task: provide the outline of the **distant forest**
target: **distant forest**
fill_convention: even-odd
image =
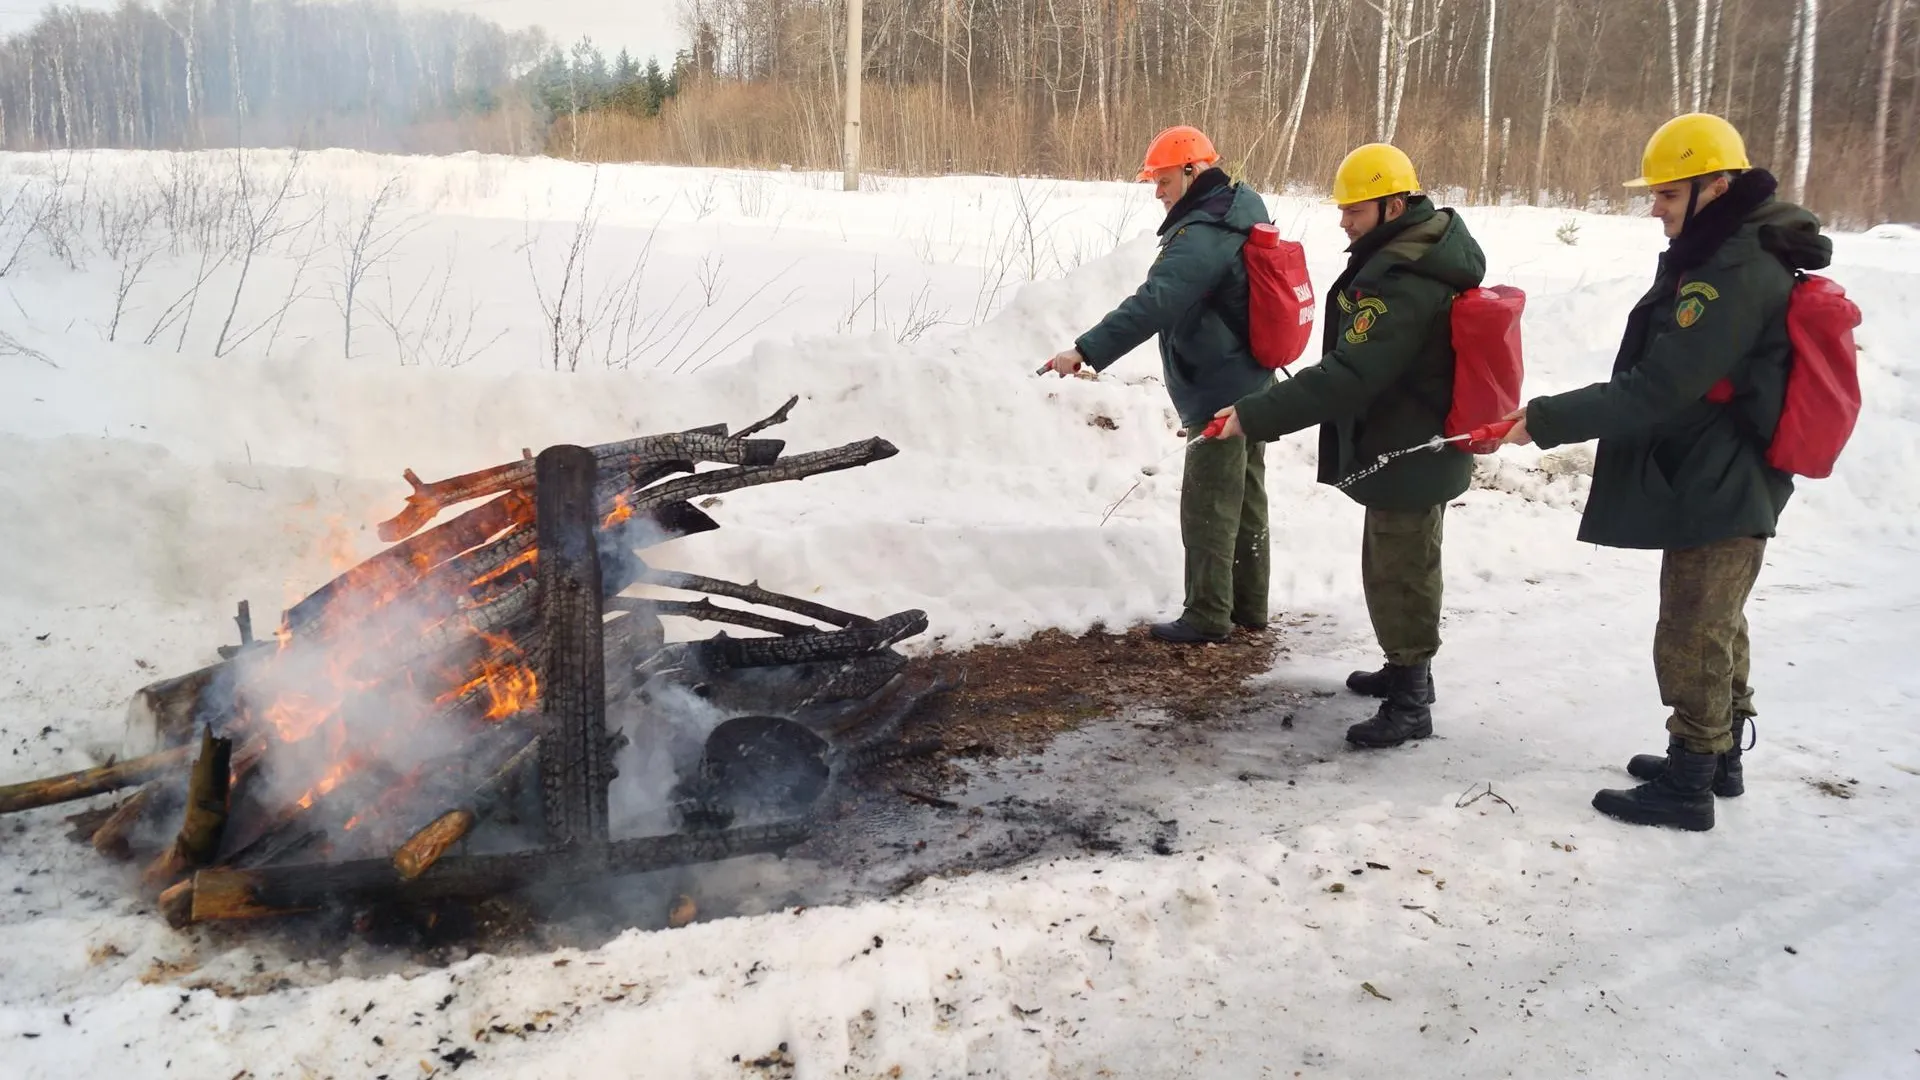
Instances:
[[[690,58],[683,56],[668,69],[622,52],[610,59],[586,39],[564,52],[537,31],[512,31],[473,15],[360,0],[173,0],[158,8],[128,0],[112,12],[51,7],[31,29],[0,42],[0,149],[25,150],[88,147],[163,149],[245,145],[337,146],[418,152],[477,149],[516,153],[543,153],[553,120],[593,112],[652,118],[678,93]]]
[[[864,0],[862,163],[870,171],[1129,178],[1154,131],[1178,122],[1205,126],[1235,170],[1267,189],[1321,189],[1348,148],[1378,138],[1408,149],[1428,186],[1476,200],[1620,209],[1644,139],[1667,117],[1697,109],[1728,115],[1744,132],[1754,161],[1779,175],[1785,193],[1841,224],[1920,219],[1920,0]],[[33,29],[0,44],[0,147],[340,146],[427,153],[466,150],[728,166],[835,168],[841,163],[847,0],[679,0],[691,47],[661,66],[622,54],[610,60],[585,40],[569,49],[470,15],[397,7],[389,0],[168,0],[158,9],[127,0],[114,12],[51,9]]]

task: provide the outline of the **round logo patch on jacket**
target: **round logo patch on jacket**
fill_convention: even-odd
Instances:
[[[1689,328],[1698,322],[1705,312],[1705,303],[1697,296],[1688,296],[1679,303],[1675,310],[1675,320],[1678,326],[1683,329]]]

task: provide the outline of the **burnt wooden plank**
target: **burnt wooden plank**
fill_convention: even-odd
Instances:
[[[602,844],[580,845],[505,854],[443,857],[416,877],[408,880],[389,857],[346,862],[281,865],[248,870],[206,869],[192,876],[191,921],[265,917],[305,911],[340,902],[377,900],[415,902],[460,897],[486,897],[534,886],[559,886],[594,879],[761,854],[779,853],[807,839],[809,828],[803,823],[791,822],[718,831],[625,839]]]
[[[599,466],[592,450],[563,444],[544,450],[536,460],[535,489],[539,604],[545,656],[540,688],[543,723],[540,754],[543,799],[548,837],[555,844],[603,842],[608,836],[608,780],[611,772],[607,747],[600,564],[597,546],[594,490]]]

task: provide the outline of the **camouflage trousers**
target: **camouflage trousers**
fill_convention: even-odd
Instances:
[[[1734,721],[1755,716],[1751,686],[1748,623],[1743,610],[1762,565],[1766,541],[1759,538],[1738,538],[1664,553],[1660,581],[1660,611],[1654,639],[1655,672],[1663,703],[1672,710],[1666,728],[1694,753],[1722,753],[1732,748]]]
[[[1430,660],[1441,647],[1440,622],[1443,589],[1442,548],[1445,502],[1421,511],[1366,510],[1363,536],[1362,581],[1367,608],[1385,660],[1394,665],[1411,666]]]
[[[1185,552],[1185,601],[1182,622],[1205,634],[1225,634],[1233,624],[1263,625],[1268,621],[1270,565],[1267,498],[1264,485],[1266,444],[1237,438],[1189,441],[1183,471],[1180,506],[1181,535]]]

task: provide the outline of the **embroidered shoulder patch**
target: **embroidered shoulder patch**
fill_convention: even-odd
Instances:
[[[1720,299],[1720,295],[1717,289],[1712,285],[1703,281],[1692,281],[1682,286],[1678,294],[1682,298],[1692,295],[1697,295],[1708,301]]]
[[[1354,315],[1350,326],[1343,336],[1349,344],[1359,344],[1367,341],[1370,332],[1378,322],[1379,318],[1387,313],[1387,304],[1377,296],[1366,296],[1360,298],[1350,310],[1354,310]]]
[[[1675,310],[1675,321],[1679,328],[1684,329],[1692,328],[1706,313],[1706,303],[1697,295],[1690,295],[1681,300]]]

